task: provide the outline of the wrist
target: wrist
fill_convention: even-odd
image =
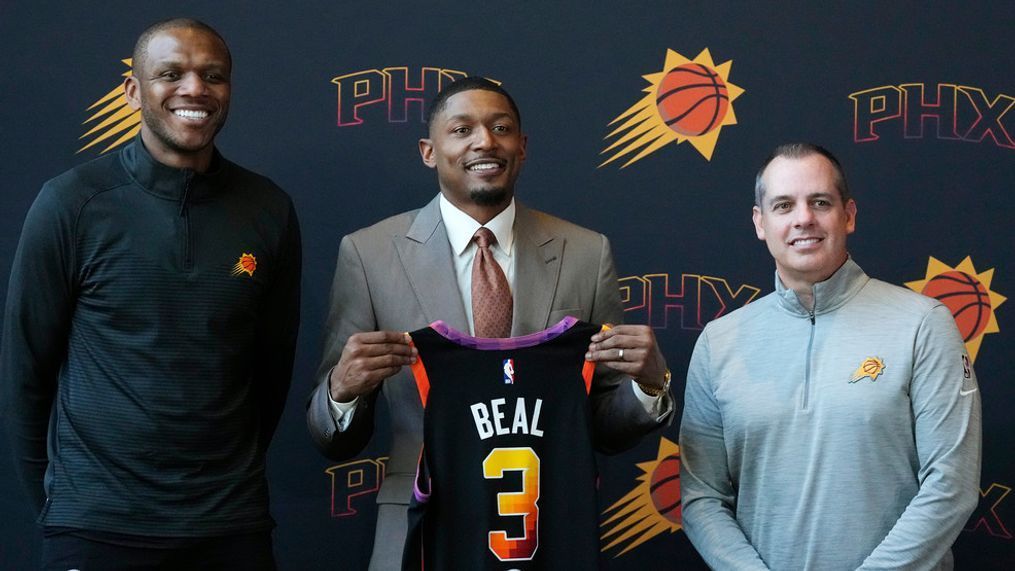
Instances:
[[[649,396],[658,397],[663,395],[669,391],[671,380],[671,373],[668,368],[664,374],[664,378],[661,386],[655,386],[643,383],[638,379],[634,379],[640,390]]]

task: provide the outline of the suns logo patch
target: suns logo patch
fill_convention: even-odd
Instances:
[[[849,382],[854,383],[867,376],[873,383],[882,374],[885,368],[884,361],[878,357],[867,357],[854,372],[851,377]]]
[[[250,253],[243,253],[237,262],[233,267],[231,274],[234,276],[238,276],[245,272],[248,276],[252,276],[257,267],[257,261],[255,256]]]

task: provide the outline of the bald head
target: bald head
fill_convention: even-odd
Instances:
[[[132,63],[133,75],[138,76],[142,75],[141,71],[148,57],[148,46],[153,38],[163,32],[179,28],[200,30],[218,39],[221,43],[228,58],[228,63],[231,69],[231,55],[225,41],[217,31],[207,24],[196,19],[184,18],[175,18],[161,21],[151,25],[141,33],[134,47]]]

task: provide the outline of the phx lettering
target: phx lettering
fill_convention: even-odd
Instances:
[[[390,123],[406,123],[412,118],[419,122],[424,121],[425,110],[434,96],[444,87],[456,80],[468,76],[465,72],[442,68],[426,67],[410,72],[409,67],[389,67],[382,69],[370,69],[335,77],[330,81],[337,86],[337,124],[340,128],[364,124],[368,111],[376,112],[369,117],[384,118]]]
[[[1015,98],[999,93],[991,99],[981,88],[940,83],[935,87],[926,88],[923,83],[909,83],[896,86],[881,86],[849,94],[854,103],[854,142],[870,142],[880,139],[878,131],[889,124],[901,121],[903,136],[907,139],[921,139],[925,137],[924,126],[929,121],[936,123],[936,139],[957,140],[971,142],[983,142],[989,137],[997,146],[1015,150],[1015,140],[1012,136],[1013,118],[1009,112],[1015,104]]]

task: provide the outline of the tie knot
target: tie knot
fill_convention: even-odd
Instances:
[[[486,248],[497,243],[496,237],[490,229],[485,227],[480,227],[474,235],[474,240],[480,248]]]

